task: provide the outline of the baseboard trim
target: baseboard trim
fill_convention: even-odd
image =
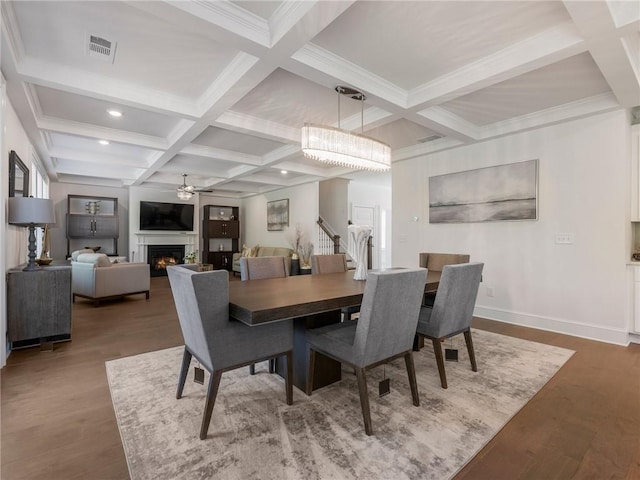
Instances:
[[[481,306],[476,306],[474,310],[474,316],[490,319],[520,326],[529,327],[578,337],[593,340],[624,346],[628,346],[632,340],[630,332],[624,330],[620,330],[560,319],[540,316],[494,308],[490,308]],[[638,336],[638,341],[640,344],[640,336]]]

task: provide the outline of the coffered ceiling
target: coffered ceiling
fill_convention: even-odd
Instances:
[[[640,105],[640,2],[634,1],[283,1],[193,1],[114,1],[3,1],[1,66],[10,99],[52,181],[111,186],[146,186],[163,189],[178,187],[185,172],[189,183],[223,196],[242,197],[294,185],[354,173],[342,168],[328,167],[303,157],[300,150],[300,127],[306,122],[338,125],[336,84],[353,87],[367,94],[363,116],[365,133],[390,144],[395,162],[433,152],[585,116]],[[361,104],[345,97],[341,101],[341,128],[361,130]],[[88,53],[91,35],[111,42],[111,56]],[[106,112],[112,108],[124,114],[117,119]]]

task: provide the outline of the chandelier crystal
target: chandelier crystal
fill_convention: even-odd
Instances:
[[[194,193],[188,192],[190,191],[183,190],[179,188],[177,191],[177,197],[181,200],[190,200],[193,194]]]
[[[347,87],[337,86],[336,90],[338,94],[338,128],[308,123],[304,124],[301,131],[301,145],[304,157],[334,165],[355,169],[375,171],[380,172],[389,170],[391,165],[391,149],[387,144],[361,134],[355,134],[340,128],[340,95],[345,94],[362,102],[361,118],[363,127],[363,106],[365,98],[364,94]]]

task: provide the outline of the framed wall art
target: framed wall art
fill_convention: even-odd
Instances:
[[[283,200],[278,200],[267,202],[267,231],[283,231],[289,224],[289,199],[281,199]]]
[[[538,159],[477,169],[430,177],[429,182],[429,223],[461,223],[524,220],[536,220],[538,213]]]

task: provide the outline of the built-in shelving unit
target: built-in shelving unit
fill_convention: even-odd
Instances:
[[[119,231],[118,216],[118,199],[111,197],[102,197],[78,195],[68,195],[67,210],[67,256],[69,257],[72,251],[86,247],[91,248],[100,247],[99,252],[117,256]]]
[[[231,271],[232,269],[233,254],[239,251],[240,226],[239,223],[239,207],[212,205],[206,205],[204,209],[202,233],[203,237],[203,246],[204,250],[202,260],[213,265],[213,269],[225,269]]]

